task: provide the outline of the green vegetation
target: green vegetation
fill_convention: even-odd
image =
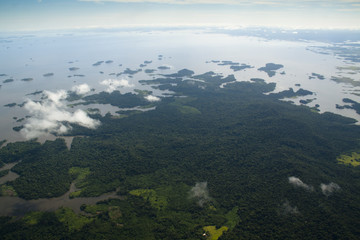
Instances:
[[[129,192],[130,194],[135,196],[139,196],[143,198],[147,201],[149,201],[152,207],[158,210],[161,210],[167,207],[167,201],[166,197],[160,196],[158,196],[155,190],[151,189],[137,189]]]
[[[0,196],[18,196],[18,195],[13,187],[10,185],[2,184],[4,185],[0,185]]]
[[[355,167],[360,166],[360,153],[354,152],[352,152],[351,155],[341,155],[341,156],[337,158],[338,162],[343,164],[350,165]]]
[[[300,96],[312,95],[313,93],[313,92],[306,90],[305,90],[301,88],[295,92],[294,91],[291,87],[289,90],[285,90],[281,92],[277,93],[272,93],[268,95],[271,96],[278,98],[292,98]]]
[[[262,67],[257,70],[262,71],[263,71],[267,73],[269,77],[273,77],[276,73],[276,70],[283,68],[284,66],[280,64],[271,63],[267,63],[265,66],[266,67]]]
[[[8,107],[12,108],[10,107],[14,107],[18,104],[14,103],[10,103],[3,106]]]
[[[27,82],[35,80],[32,78],[24,78],[20,80],[26,82]]]
[[[85,225],[90,223],[94,219],[87,218],[87,217],[75,214],[71,209],[62,207],[64,208],[62,208],[58,209],[55,213],[59,221],[68,227],[69,231],[72,231],[79,230]]]
[[[309,79],[312,79],[317,78],[319,80],[324,80],[325,78],[323,75],[315,73],[312,73],[310,77],[309,75]]]
[[[351,85],[354,87],[356,87],[360,86],[360,82],[348,77],[337,77],[333,76],[332,75],[331,80],[338,83],[343,83]]]
[[[210,233],[209,239],[355,239],[359,236],[360,182],[360,169],[338,164],[338,157],[359,148],[360,127],[353,124],[355,120],[330,113],[314,113],[309,107],[293,105],[279,100],[283,95],[264,95],[274,90],[275,83],[268,84],[260,79],[254,79],[250,82],[234,82],[234,76],[223,77],[211,72],[194,76],[192,81],[179,78],[161,78],[141,82],[150,86],[173,91],[173,96],[164,97],[161,101],[154,103],[155,110],[132,114],[122,118],[95,116],[103,123],[94,131],[74,125],[71,134],[85,136],[73,138],[71,150],[67,149],[64,140],[48,141],[42,145],[34,141],[11,143],[0,149],[0,162],[7,163],[20,161],[12,170],[21,176],[15,180],[0,187],[1,189],[12,188],[21,198],[30,199],[56,197],[66,193],[73,181],[82,189],[72,196],[90,197],[117,190],[120,199],[109,199],[93,205],[82,205],[80,214],[76,214],[69,209],[63,208],[54,212],[44,212],[17,219],[0,217],[0,236],[4,239],[203,239],[204,230]],[[90,95],[85,101],[108,103],[118,106],[147,106],[149,102],[143,102],[141,94],[122,94],[114,92]],[[292,176],[298,177],[305,183],[314,187],[314,191],[305,191],[290,184],[288,178]],[[325,197],[319,185],[335,182],[342,190]],[[228,83],[222,88],[218,87],[224,83]]]
[[[49,77],[54,76],[54,73],[47,73],[42,75],[45,77]]]
[[[14,81],[14,79],[7,79],[2,82],[4,83],[9,83]]]
[[[8,174],[9,172],[8,168],[7,170],[1,170],[0,173],[0,178]]]
[[[34,225],[39,224],[41,218],[43,214],[42,212],[30,212],[26,214],[22,219],[25,224],[30,225]]]
[[[216,226],[205,226],[203,228],[206,233],[207,239],[212,240],[216,240],[220,238],[222,234],[228,230],[228,227],[224,226],[218,229],[216,229]]]
[[[226,217],[227,221],[225,225],[231,230],[241,221],[239,215],[238,217],[238,213],[237,213],[239,209],[238,207],[235,207],[224,216]]]
[[[70,66],[69,71],[76,71],[80,69],[77,67],[71,67]]]

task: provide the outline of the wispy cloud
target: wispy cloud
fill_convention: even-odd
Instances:
[[[33,139],[49,133],[62,134],[67,133],[71,128],[70,124],[74,124],[93,129],[100,125],[100,122],[89,117],[85,111],[79,109],[74,112],[71,112],[66,109],[64,102],[67,96],[67,92],[64,90],[60,90],[56,92],[46,91],[43,92],[44,96],[43,101],[39,102],[28,100],[24,106],[25,109],[29,112],[31,116],[24,125],[24,128],[20,131],[26,139]]]
[[[341,190],[341,187],[337,184],[332,182],[328,184],[321,183],[320,187],[322,191],[323,194],[327,196],[329,196],[335,192],[337,192]]]
[[[289,177],[289,183],[296,187],[302,188],[308,191],[314,191],[314,190],[313,186],[308,185],[303,182],[303,181],[296,177],[292,176],[293,177]]]
[[[147,101],[152,102],[156,102],[162,100],[160,98],[152,95],[148,95],[144,97]]]
[[[87,84],[79,84],[81,85],[77,85],[72,87],[72,91],[73,91],[77,94],[82,95],[87,93],[91,91],[91,89],[89,85]]]
[[[110,93],[118,89],[118,88],[125,87],[133,87],[134,85],[129,83],[129,81],[124,79],[119,80],[115,79],[107,79],[100,82],[100,84],[107,86],[107,89],[105,91]]]
[[[199,182],[195,184],[195,185],[190,191],[190,198],[195,199],[196,199],[199,206],[202,207],[203,207],[203,205],[211,200],[211,198],[209,195],[208,189],[207,186],[207,182]]]
[[[291,214],[295,215],[300,214],[299,210],[298,209],[295,205],[295,207],[291,206],[288,200],[287,200],[282,204],[281,209],[283,214],[286,215]]]

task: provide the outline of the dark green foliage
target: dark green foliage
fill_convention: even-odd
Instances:
[[[267,63],[265,67],[262,67],[257,70],[262,71],[263,71],[267,73],[269,77],[271,77],[275,75],[276,74],[276,70],[277,70],[284,67],[284,66],[280,64],[268,63]]]
[[[165,75],[163,76],[170,77],[180,78],[183,77],[189,77],[193,75],[194,73],[194,71],[186,69],[181,69],[183,70],[179,70],[177,73]]]
[[[269,95],[275,97],[279,99],[284,98],[289,98],[293,97],[300,96],[312,95],[313,93],[313,92],[306,90],[305,90],[301,88],[298,91],[294,92],[294,91],[291,87],[289,90],[285,90],[281,92],[277,93],[272,93]]]
[[[325,78],[323,75],[315,73],[312,73],[311,77],[310,75],[309,78],[310,79],[316,78],[320,80],[324,80]]]
[[[249,68],[254,68],[251,66],[246,64],[242,64],[239,66],[235,66],[233,65],[229,67],[235,71],[238,71],[243,70]]]
[[[71,180],[68,171],[70,164],[67,153],[67,149],[63,139],[58,139],[54,142],[48,141],[42,145],[22,153],[15,155],[16,158],[22,161],[11,170],[20,175],[21,176],[14,181],[11,184],[20,197],[27,199],[54,197],[64,194],[69,188]]]
[[[9,170],[1,170],[0,173],[0,178],[8,174],[9,172]]]
[[[18,194],[25,198],[51,197],[65,193],[74,177],[69,175],[70,167],[89,168],[90,173],[81,184],[81,196],[95,196],[118,189],[123,198],[99,203],[95,206],[81,206],[93,220],[79,229],[71,232],[51,213],[44,213],[43,226],[39,223],[31,226],[35,236],[57,239],[202,239],[203,226],[231,227],[220,239],[356,239],[359,234],[360,184],[359,169],[337,164],[336,157],[343,153],[359,149],[360,127],[352,124],[354,120],[330,113],[318,114],[303,106],[296,106],[278,100],[278,96],[267,96],[262,93],[272,91],[276,84],[267,84],[260,79],[254,79],[250,82],[233,82],[234,76],[224,78],[211,72],[192,77],[205,82],[168,79],[156,79],[146,84],[159,84],[164,88],[174,91],[183,98],[174,97],[164,98],[154,110],[121,118],[99,117],[103,124],[86,138],[75,138],[69,152],[63,141],[47,142],[42,146],[34,142],[10,144],[0,150],[0,161],[7,162],[23,160],[12,169],[21,176],[11,183]],[[0,218],[0,232],[4,239],[34,239],[30,234],[30,228],[23,220],[11,221],[7,218]],[[190,198],[190,191],[197,182],[207,182],[209,197],[200,208],[198,199]],[[114,104],[117,97],[126,99],[121,93],[109,94],[92,95],[91,100]],[[325,197],[318,185],[334,182],[341,186],[341,191]],[[313,193],[289,184],[289,176],[294,176],[314,187]],[[140,189],[153,193],[152,197],[130,195],[131,191]],[[125,95],[129,102],[135,101],[136,95]],[[287,211],[286,204],[296,207],[297,211]],[[163,203],[162,207],[157,207],[156,200]],[[224,82],[228,83],[222,89],[218,86]],[[84,133],[79,127],[79,134]],[[177,85],[171,85],[175,80]]]
[[[118,91],[114,91],[110,93],[104,92],[100,92],[100,93],[84,97],[85,104],[99,103],[102,104],[110,104],[114,106],[117,106],[121,108],[130,108],[138,106],[141,106],[149,104],[143,97],[135,94],[130,93],[122,94]]]

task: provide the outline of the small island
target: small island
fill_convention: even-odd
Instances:
[[[315,73],[312,73],[310,77],[309,75],[309,79],[315,79],[316,78],[320,80],[324,80],[325,78],[323,75]]]
[[[2,82],[4,83],[9,83],[14,81],[14,79],[7,79]]]
[[[93,64],[91,65],[93,66],[97,66],[101,65],[104,61],[99,61]]]
[[[154,73],[156,70],[157,69],[146,69],[144,72],[148,74]]]
[[[171,68],[168,66],[159,66],[158,69],[161,70],[168,70]]]
[[[18,104],[14,103],[11,103],[4,105],[4,107],[8,107],[11,108],[16,106]]]
[[[33,78],[24,78],[20,80],[26,82],[33,81]]]
[[[235,71],[240,71],[248,68],[252,68],[254,67],[246,64],[242,64],[240,65],[231,65],[230,68],[231,69]]]
[[[77,67],[72,67],[68,69],[71,71],[76,71],[80,69]]]
[[[276,70],[283,68],[284,66],[280,64],[271,63],[267,63],[265,67],[262,67],[257,70],[262,71],[263,71],[267,73],[269,77],[273,77],[276,73]]]
[[[54,76],[54,73],[47,73],[42,75],[45,77],[49,77]]]

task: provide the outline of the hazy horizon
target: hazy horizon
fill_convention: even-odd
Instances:
[[[139,0],[132,1],[125,0],[3,0],[0,4],[0,32],[53,30],[91,28],[112,28],[146,26],[215,26],[231,28],[260,26],[261,27],[275,27],[293,29],[360,29],[360,2],[353,0],[334,0],[330,1],[320,0],[293,1],[275,0],[252,1],[246,0],[227,0],[223,1],[215,0]]]

